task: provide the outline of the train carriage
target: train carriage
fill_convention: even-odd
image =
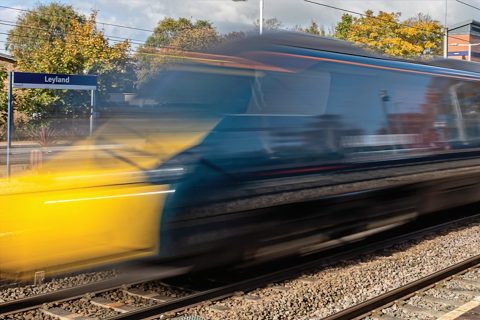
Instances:
[[[67,152],[59,154],[45,164],[41,172],[27,173],[14,179],[0,196],[2,201],[0,252],[2,274],[20,273],[30,275],[37,270],[62,271],[137,258],[154,257],[161,260],[191,257],[212,264],[297,253],[334,239],[378,231],[410,221],[418,216],[480,200],[480,183],[475,177],[452,174],[437,181],[411,181],[389,185],[384,183],[393,174],[392,167],[408,176],[427,166],[450,169],[466,159],[477,159],[480,149],[480,69],[473,63],[438,61],[416,63],[378,55],[341,41],[294,33],[276,33],[265,36],[247,38],[224,46],[211,53],[174,53],[175,61],[140,88],[135,100],[139,105],[104,109],[101,126],[87,144],[117,146],[106,151],[95,149],[72,166],[65,163]],[[378,184],[357,184],[368,180],[384,182]],[[434,200],[441,193],[442,201]]]

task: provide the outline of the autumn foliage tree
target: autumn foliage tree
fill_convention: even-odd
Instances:
[[[70,30],[72,19],[82,23],[86,18],[77,13],[72,7],[56,3],[52,3],[48,5],[40,5],[34,9],[19,16],[15,24],[17,26],[12,28],[8,34],[6,49],[14,55],[17,60],[27,62],[33,52],[37,51],[47,43],[59,39],[64,39]]]
[[[9,32],[7,47],[12,54],[17,58],[17,71],[74,74],[94,74],[99,76],[99,98],[104,99],[108,92],[114,90],[122,91],[125,87],[131,87],[133,82],[132,75],[133,67],[128,54],[130,45],[128,41],[111,44],[105,36],[96,26],[96,14],[92,13],[89,17],[78,15],[71,7],[55,3],[48,5],[41,5],[35,9],[25,13],[18,18],[17,26]],[[63,113],[67,115],[76,114],[88,111],[89,100],[88,93],[66,90],[29,89],[16,92],[16,108],[28,114],[40,116],[50,112]],[[32,32],[32,37],[24,36],[27,32]]]
[[[345,13],[335,28],[335,36],[338,38],[365,45],[375,50],[389,55],[407,57],[418,56],[428,54],[436,55],[441,54],[442,48],[442,27],[438,21],[434,20],[429,15],[419,14],[415,17],[401,21],[401,13],[389,13],[381,11],[376,16],[370,9],[361,17],[357,18]]]

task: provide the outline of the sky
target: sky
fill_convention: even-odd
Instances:
[[[159,21],[166,17],[183,17],[209,20],[223,33],[234,31],[254,31],[253,23],[259,16],[259,0],[236,1],[228,0],[84,0],[80,1],[68,0],[57,0],[57,2],[71,5],[81,13],[87,14],[93,10],[98,11],[97,21],[102,22],[152,30]],[[469,7],[455,0],[320,0],[313,0],[318,2],[358,12],[363,12],[369,8],[375,11],[400,12],[405,19],[415,15],[421,12],[429,15],[443,23],[445,18],[445,1],[447,1],[447,26],[469,19],[480,20],[480,0],[460,0],[479,8],[479,10]],[[332,29],[339,20],[343,12],[337,10],[308,3],[303,0],[264,0],[264,19],[276,18],[281,21],[284,28],[288,29],[297,26],[308,26],[312,20],[325,27],[327,31]],[[124,37],[136,40],[143,41],[151,34],[147,32],[105,25],[100,25],[106,35]],[[0,47],[4,48],[5,34],[11,27],[1,23],[5,21],[14,21],[21,12],[0,7]],[[31,9],[40,3],[46,4],[54,1],[50,0],[0,0],[0,6],[8,6],[24,9]]]

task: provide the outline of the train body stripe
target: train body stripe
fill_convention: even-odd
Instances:
[[[303,55],[297,54],[286,53],[274,52],[268,52],[268,54],[273,55],[290,57],[306,59],[320,61],[331,62],[335,63],[353,65],[363,67],[378,69],[393,71],[409,73],[420,74],[434,76],[452,78],[472,81],[480,81],[480,78],[456,75],[451,75],[431,72],[423,71],[412,70],[400,68],[383,66],[372,64],[343,60],[329,58],[310,56]],[[258,52],[261,53],[267,53],[265,52]]]

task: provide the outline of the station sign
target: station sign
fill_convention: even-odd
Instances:
[[[97,76],[87,75],[79,75],[57,74],[37,73],[17,72],[13,72],[13,88],[30,88],[53,89],[62,89],[85,90],[97,90]]]

